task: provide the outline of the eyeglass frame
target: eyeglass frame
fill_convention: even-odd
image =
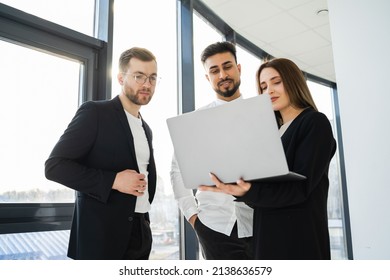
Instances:
[[[161,78],[162,77],[157,76],[157,74],[152,74],[148,76],[143,73],[139,72],[132,73],[122,72],[122,74],[127,75],[131,75],[134,79],[137,84],[144,85],[146,83],[147,79],[151,85],[154,86],[155,86],[160,82]],[[156,77],[155,83],[153,84],[150,79],[150,78],[154,76]],[[139,76],[143,76],[144,78],[139,81],[136,77]],[[143,83],[142,81],[143,79]]]

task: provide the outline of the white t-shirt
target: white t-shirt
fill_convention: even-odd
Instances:
[[[145,179],[147,182],[148,174],[147,168],[149,163],[150,153],[147,137],[144,130],[142,124],[141,118],[136,118],[131,114],[125,111],[129,124],[134,141],[134,145],[138,166],[140,173],[145,175]],[[145,189],[144,195],[137,197],[136,205],[135,210],[136,213],[145,213],[150,211],[151,206],[149,202],[149,195],[148,188]]]

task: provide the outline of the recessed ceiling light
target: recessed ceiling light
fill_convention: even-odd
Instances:
[[[329,9],[324,8],[326,9],[321,9],[317,10],[316,14],[319,16],[328,16],[329,11],[327,10]]]

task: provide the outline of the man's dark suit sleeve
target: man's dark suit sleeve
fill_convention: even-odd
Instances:
[[[47,179],[57,182],[73,189],[91,196],[100,201],[106,202],[110,194],[114,180],[115,180],[116,172],[94,168],[85,164],[87,156],[94,144],[98,130],[99,113],[95,105],[91,102],[86,102],[80,107],[75,116],[55,146],[45,164],[45,175]]]

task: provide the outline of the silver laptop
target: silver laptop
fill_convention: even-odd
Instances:
[[[263,94],[258,96],[246,99],[239,99],[216,107],[191,112],[167,119],[167,123],[174,149],[175,156],[179,166],[183,179],[186,188],[195,189],[200,185],[213,185],[209,175],[212,171],[222,182],[232,183],[241,178],[246,181],[261,180],[275,181],[280,180],[297,180],[305,179],[305,176],[289,171],[269,94]]]

